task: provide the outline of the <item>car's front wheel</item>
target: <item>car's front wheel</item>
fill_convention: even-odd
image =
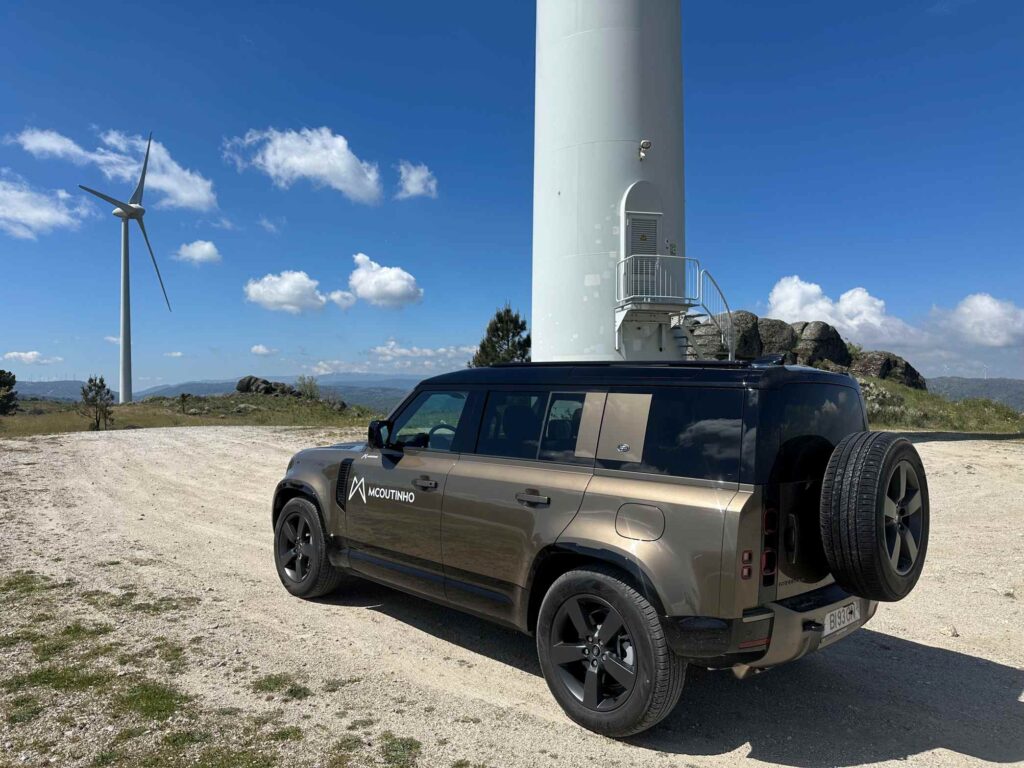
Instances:
[[[662,720],[676,705],[683,686],[686,663],[670,651],[657,614],[651,603],[614,569],[595,566],[568,571],[554,582],[543,599],[538,617],[536,637],[541,668],[551,692],[570,718],[590,730],[612,737],[624,737],[644,731]]]
[[[291,594],[304,598],[316,598],[327,594],[337,589],[343,577],[329,562],[325,534],[317,508],[305,498],[293,498],[286,503],[280,513],[275,527],[274,546],[275,562],[280,581]]]

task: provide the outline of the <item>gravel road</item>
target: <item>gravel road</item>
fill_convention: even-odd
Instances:
[[[72,434],[0,441],[0,561],[5,569],[32,569],[95,591],[123,589],[126,584],[200,601],[170,622],[160,616],[140,617],[138,630],[180,639],[202,636],[203,650],[175,680],[184,690],[212,708],[269,706],[250,689],[255,675],[292,671],[318,691],[326,679],[352,680],[339,699],[318,695],[285,706],[284,720],[318,724],[324,734],[295,746],[299,764],[318,764],[320,745],[346,731],[338,707],[423,742],[419,765],[449,766],[458,759],[491,766],[708,766],[736,764],[740,759],[807,768],[900,763],[934,766],[1024,762],[1024,443],[1012,439],[965,440],[949,434],[916,436],[928,473],[934,511],[928,564],[917,590],[904,602],[882,606],[869,627],[819,654],[741,682],[727,672],[691,671],[680,706],[661,726],[627,743],[605,739],[578,728],[564,717],[539,675],[532,639],[379,586],[358,582],[326,602],[303,602],[285,594],[272,564],[269,496],[295,449],[353,436],[339,431],[233,427],[201,427]],[[5,656],[0,652],[0,675],[10,675]]]

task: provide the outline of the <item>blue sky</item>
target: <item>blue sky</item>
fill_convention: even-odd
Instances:
[[[141,239],[133,232],[133,347],[136,389],[188,379],[354,370],[423,372],[461,365],[495,308],[506,301],[528,314],[530,298],[534,21],[533,2],[327,3],[299,8],[277,4],[189,3],[136,8],[116,21],[81,3],[5,2],[0,20],[0,249],[1,365],[28,379],[117,373],[119,232],[109,207],[77,190],[79,182],[127,198],[149,129],[157,142],[146,196],[147,226],[175,312],[167,314]],[[829,319],[851,339],[904,353],[927,374],[1024,375],[1024,6],[1012,0],[835,3],[690,0],[683,9],[686,129],[687,251],[711,268],[734,306],[791,319]]]

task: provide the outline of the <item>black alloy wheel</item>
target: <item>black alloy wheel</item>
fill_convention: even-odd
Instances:
[[[309,499],[295,496],[286,503],[277,518],[274,534],[274,558],[278,574],[282,583],[291,594],[304,598],[320,597],[335,590],[342,581],[343,576],[330,562],[328,557],[327,540],[318,509]]]
[[[583,706],[594,711],[609,711],[619,706],[632,692],[636,679],[636,657],[634,645],[621,616],[607,601],[595,595],[575,595],[565,601],[555,616],[550,643],[550,658],[557,667],[560,680]]]

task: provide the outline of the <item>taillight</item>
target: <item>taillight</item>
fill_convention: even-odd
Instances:
[[[765,549],[761,558],[761,572],[762,576],[772,576],[776,573],[777,567],[777,556],[775,550],[771,549]]]

